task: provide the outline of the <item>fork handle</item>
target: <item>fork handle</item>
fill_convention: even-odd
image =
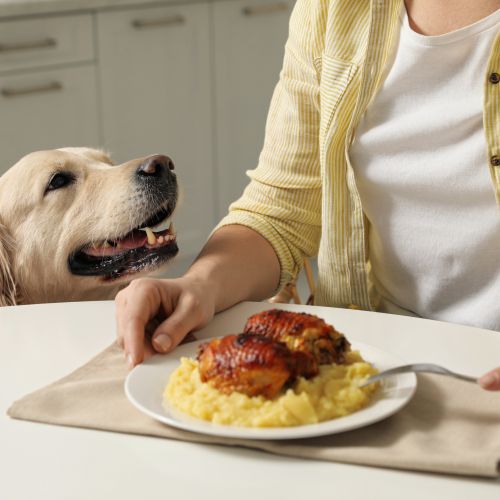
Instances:
[[[405,365],[386,370],[367,379],[360,387],[362,387],[386,378],[387,377],[398,374],[411,372],[418,373],[431,373],[450,376],[469,382],[477,383],[477,378],[457,373],[434,364],[419,363],[421,364],[417,364]]]
[[[432,364],[421,363],[413,365],[413,371],[418,372],[422,372],[439,374],[451,376],[462,380],[475,383],[477,382],[477,378],[455,372],[440,366]]]

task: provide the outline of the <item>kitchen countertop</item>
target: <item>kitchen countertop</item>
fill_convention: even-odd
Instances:
[[[99,10],[105,10],[122,7],[163,5],[207,2],[213,0],[0,0],[0,18],[6,18],[35,15],[66,13]]]

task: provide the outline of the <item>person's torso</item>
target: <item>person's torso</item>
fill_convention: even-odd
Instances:
[[[484,75],[500,19],[500,10],[485,19],[466,28],[437,37],[426,37],[412,31],[405,15],[398,44],[392,63],[387,66],[387,77],[360,122],[350,154],[364,211],[370,223],[368,246],[374,284],[382,297],[382,309],[391,312],[410,312],[421,316],[500,329],[500,312],[496,305],[500,297],[500,270],[495,260],[500,244],[500,213],[497,206],[488,163],[486,138],[483,123],[483,97]]]

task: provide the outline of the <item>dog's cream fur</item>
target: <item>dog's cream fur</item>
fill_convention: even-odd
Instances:
[[[64,148],[56,150],[34,152],[24,157],[0,178],[0,306],[18,304],[81,300],[95,300],[112,298],[128,278],[108,282],[96,277],[75,276],[68,270],[68,255],[80,246],[93,241],[101,241],[116,234],[125,233],[144,221],[145,213],[151,202],[132,180],[134,173],[143,159],[134,160],[115,167],[106,154],[101,151],[87,148]],[[59,169],[72,173],[77,178],[73,185],[45,194],[46,187],[52,173]]]

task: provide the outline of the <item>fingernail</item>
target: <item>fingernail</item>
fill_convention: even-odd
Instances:
[[[134,363],[133,358],[131,354],[128,354],[127,357],[127,362],[130,368],[132,368],[134,367]]]
[[[172,343],[172,341],[168,335],[162,333],[153,338],[153,342],[155,346],[156,350],[160,351],[161,352],[165,352],[171,347]]]
[[[495,373],[487,373],[479,379],[479,384],[484,388],[489,388],[495,385],[498,381],[497,377]]]

